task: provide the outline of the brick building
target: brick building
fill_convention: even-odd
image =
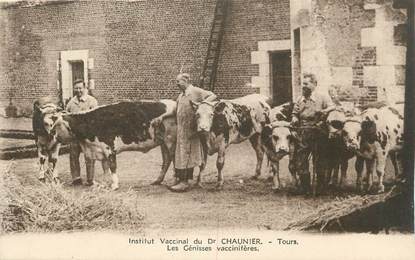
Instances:
[[[191,74],[195,85],[199,85],[208,49],[212,27],[215,22],[215,7],[218,0],[177,0],[81,1],[54,1],[38,0],[4,4],[0,7],[0,103],[4,106],[11,98],[14,104],[31,106],[32,101],[40,96],[50,95],[66,99],[71,96],[73,79],[83,77],[101,104],[124,99],[155,98],[168,98],[176,96],[178,92],[174,80],[180,69]],[[275,103],[285,102],[298,95],[301,72],[308,71],[316,73],[321,88],[330,88],[360,90],[358,101],[368,101],[380,99],[380,92],[391,93],[393,100],[400,101],[403,94],[405,39],[405,11],[391,8],[391,0],[228,0],[229,4],[224,26],[214,85],[216,94],[224,98],[233,98],[255,92],[271,96]],[[345,100],[357,100],[343,91],[340,95]]]
[[[328,89],[336,88],[341,100],[358,103],[385,100],[391,103],[404,101],[406,38],[406,9],[394,9],[392,0],[307,0],[301,1],[291,0],[291,34],[292,38],[294,86],[298,86],[299,71],[309,71],[317,74],[320,87]],[[299,89],[294,88],[294,92],[298,93]]]

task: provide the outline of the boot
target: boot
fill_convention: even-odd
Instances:
[[[187,177],[187,171],[182,169],[177,169],[176,171],[176,175],[179,181],[178,183],[173,185],[169,187],[170,190],[174,192],[183,192],[187,191],[190,187]]]

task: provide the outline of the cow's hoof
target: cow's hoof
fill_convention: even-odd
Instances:
[[[223,184],[217,184],[215,189],[218,191],[223,190]]]
[[[119,186],[117,185],[111,185],[111,190],[114,191],[118,190],[119,188]]]
[[[273,181],[273,177],[271,176],[270,176],[266,179],[268,181],[266,182],[270,182]]]
[[[46,181],[45,177],[40,177],[42,178],[38,178],[39,181],[43,183],[47,182]]]
[[[202,183],[198,182],[195,184],[195,187],[203,189],[205,189],[205,187]]]
[[[153,182],[152,181],[151,185],[161,185],[162,181],[163,180],[157,180]]]
[[[275,192],[275,193],[280,191],[280,187],[278,186],[272,186],[272,191]]]
[[[385,192],[385,188],[384,185],[380,185],[379,184],[378,193],[384,193]]]
[[[253,175],[255,176],[250,177],[250,179],[255,180],[259,179],[258,178],[258,175]]]

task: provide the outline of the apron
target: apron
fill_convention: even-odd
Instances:
[[[177,110],[177,140],[175,154],[175,169],[184,169],[193,168],[200,165],[202,161],[202,152],[200,140],[197,134],[195,114],[193,110],[192,104],[190,102],[192,95],[190,94],[186,96],[182,94],[178,97]]]

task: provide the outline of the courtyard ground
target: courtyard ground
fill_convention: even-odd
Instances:
[[[225,183],[223,190],[219,191],[214,190],[217,177],[215,164],[216,156],[209,157],[207,167],[202,178],[203,188],[195,188],[185,193],[174,193],[167,189],[166,185],[173,183],[173,172],[170,167],[163,185],[157,186],[149,185],[157,178],[161,164],[161,157],[160,148],[156,148],[145,154],[138,152],[125,152],[118,156],[118,171],[120,178],[120,189],[115,193],[124,193],[138,205],[144,217],[143,229],[153,230],[220,229],[240,229],[279,230],[285,227],[288,223],[300,218],[318,209],[323,203],[335,200],[338,195],[327,195],[314,198],[293,195],[283,190],[275,193],[271,189],[272,183],[266,179],[270,176],[265,159],[263,165],[262,176],[257,180],[252,180],[256,161],[254,152],[249,142],[232,145],[227,152],[224,170]],[[13,172],[24,186],[42,185],[37,180],[38,163],[37,159],[24,159],[15,161]],[[62,155],[59,159],[57,168],[65,189],[73,189],[77,192],[90,192],[90,187],[70,187],[69,155]],[[287,167],[288,159],[284,158],[281,163],[281,179],[284,185],[290,185],[290,178]],[[96,162],[96,180],[103,185],[109,185],[110,177],[104,176],[99,162]],[[353,190],[355,179],[353,163],[349,165],[347,190]],[[85,180],[85,167],[82,167],[82,176]],[[391,180],[392,175],[387,173],[387,181]],[[80,165],[84,165],[82,157]]]

